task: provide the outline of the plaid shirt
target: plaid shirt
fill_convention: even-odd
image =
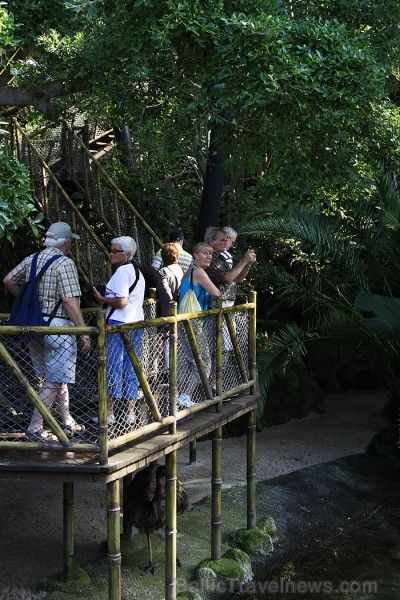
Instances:
[[[213,252],[211,265],[205,270],[211,280],[221,291],[222,300],[234,301],[237,293],[237,283],[223,283],[223,279],[225,275],[230,269],[229,265],[222,253]]]
[[[179,250],[179,254],[177,262],[182,269],[184,274],[186,272],[192,263],[193,259],[192,255],[187,252],[181,248]],[[154,257],[152,264],[153,268],[159,269],[163,267],[163,263],[161,255],[161,248]]]
[[[61,257],[49,266],[38,283],[38,294],[43,313],[49,315],[55,307],[60,299],[82,296],[79,284],[77,269],[72,259],[66,256],[58,249],[53,247],[49,247],[40,252],[37,264],[37,273],[52,256],[57,255]],[[34,255],[30,255],[15,267],[8,275],[14,282],[21,286],[29,279],[31,265]],[[64,318],[68,318],[65,311],[62,303],[61,303],[55,316]]]

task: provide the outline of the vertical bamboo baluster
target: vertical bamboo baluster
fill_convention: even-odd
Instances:
[[[97,359],[98,369],[98,409],[99,441],[100,451],[99,456],[100,464],[105,465],[108,461],[108,426],[107,395],[106,364],[106,343],[105,320],[105,311],[99,311],[97,314],[97,325],[99,332],[97,339],[98,348],[97,346],[98,355]]]
[[[107,522],[108,576],[108,580],[109,600],[121,600],[121,560],[120,537],[120,494],[119,481],[118,479],[107,484]]]
[[[178,324],[175,319],[174,322],[169,325],[169,415],[176,417],[177,408],[176,404],[177,400],[177,356]],[[169,314],[176,317],[177,313],[177,302],[170,302],[169,307]],[[169,433],[173,435],[176,433],[176,420],[169,427]]]
[[[75,565],[74,548],[74,515],[73,511],[74,507],[74,486],[73,482],[63,482],[63,539],[64,561],[63,577],[65,582],[71,581],[73,578],[73,574]]]
[[[165,529],[165,600],[176,600],[176,548],[177,526],[177,498],[176,493],[177,485],[176,462],[176,450],[166,455],[166,487],[165,500],[166,504],[165,508],[166,512]]]
[[[256,291],[252,290],[250,292],[250,302],[254,304],[254,308],[249,309],[249,338],[248,342],[249,350],[249,376],[250,380],[256,381],[257,377],[256,352]],[[256,387],[254,384],[250,389],[250,394],[256,394]]]
[[[221,397],[220,403],[216,405],[216,411],[221,413],[222,407],[222,400],[223,382],[222,378],[223,368],[223,355],[222,338],[223,340],[222,331],[223,320],[222,305],[222,300],[220,296],[217,300],[217,308],[220,310],[216,318],[216,354],[215,358],[216,362],[216,387],[217,395]]]
[[[256,489],[256,409],[253,409],[248,416],[247,445],[247,528],[254,528],[256,523],[256,509],[255,505]],[[250,296],[250,302],[254,304],[254,308],[250,309],[249,314],[249,371],[250,379],[256,381],[257,376],[256,357],[256,292],[251,289]],[[251,394],[256,394],[256,384],[249,389]]]
[[[213,433],[212,446],[212,489],[211,512],[211,559],[219,559],[221,555],[221,500],[222,478],[222,427],[218,427]]]
[[[247,428],[247,528],[250,529],[256,527],[256,408],[249,412],[247,419],[248,421]]]

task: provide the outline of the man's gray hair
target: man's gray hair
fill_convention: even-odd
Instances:
[[[229,226],[225,226],[227,227],[223,227],[223,230],[226,235],[231,238],[233,237],[237,237],[237,235],[238,235],[236,230]]]
[[[206,228],[204,236],[204,242],[205,242],[209,244],[211,240],[215,240],[218,233],[222,233],[225,234],[224,228],[212,226]]]
[[[51,247],[60,248],[65,242],[67,238],[56,238],[56,239],[48,237],[45,237],[44,244],[47,247]]]
[[[121,236],[111,240],[111,244],[120,245],[123,251],[130,254],[129,259],[130,261],[135,254],[137,249],[137,245],[135,240],[129,236]]]

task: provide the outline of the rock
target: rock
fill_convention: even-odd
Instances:
[[[252,529],[240,529],[235,532],[234,539],[235,543],[245,552],[252,554],[256,554],[265,555],[273,551],[273,543],[270,535],[257,527]]]

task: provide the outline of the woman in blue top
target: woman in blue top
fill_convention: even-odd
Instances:
[[[216,298],[221,295],[220,291],[212,282],[205,270],[211,264],[213,250],[211,246],[203,241],[194,246],[193,251],[194,260],[191,266],[185,274],[181,282],[180,295],[180,302],[189,289],[193,289],[200,304],[203,310],[208,310],[209,298]]]
[[[181,282],[180,297],[180,302],[188,290],[193,289],[201,306],[202,310],[208,310],[209,298],[216,298],[221,295],[220,291],[212,282],[205,270],[211,264],[213,249],[209,244],[202,242],[195,245],[193,249],[194,260],[191,266],[185,274]],[[178,379],[181,383],[179,387],[182,392],[178,398],[178,408],[183,408],[191,406],[195,403],[191,396],[195,387],[201,382],[192,353],[185,336],[181,336],[182,349],[178,356]],[[211,369],[211,364],[210,351],[207,339],[207,332],[203,329],[202,333],[197,335],[197,340],[206,372],[210,375]]]

